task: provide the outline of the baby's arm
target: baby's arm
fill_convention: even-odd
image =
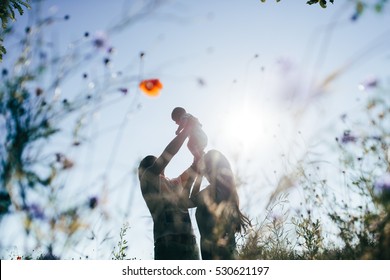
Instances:
[[[177,136],[180,132],[184,127],[185,126],[181,123],[180,123],[175,133],[176,133]]]
[[[180,131],[184,129],[184,128],[187,124],[188,122],[188,118],[181,118],[180,122],[178,122],[178,126],[179,125],[176,131],[176,135],[180,133]]]

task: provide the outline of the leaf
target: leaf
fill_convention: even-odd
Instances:
[[[20,15],[23,15],[24,12],[22,6],[17,3],[18,2],[13,2],[12,4],[15,9],[17,9]]]
[[[14,22],[16,20],[15,15],[15,13],[11,6],[8,7],[9,10],[8,17],[12,19]]]
[[[360,2],[357,2],[356,7],[356,11],[359,15],[363,13],[364,9],[364,3],[363,5],[362,1],[358,1]]]
[[[6,50],[4,46],[0,45],[0,62],[2,62],[3,56],[3,54],[6,54]]]
[[[375,11],[379,13],[382,12],[383,8],[383,4],[379,3],[378,2],[375,6]]]
[[[306,2],[308,3],[306,4],[310,5],[315,4],[319,2],[319,0],[311,0]]]

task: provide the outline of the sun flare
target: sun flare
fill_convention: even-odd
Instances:
[[[259,144],[261,132],[263,129],[264,118],[259,110],[249,106],[242,106],[244,107],[234,108],[228,113],[226,120],[224,124],[224,134],[230,145],[239,146],[242,148],[251,149],[255,148]]]

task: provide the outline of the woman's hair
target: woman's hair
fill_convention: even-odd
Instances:
[[[204,172],[205,172],[210,184],[210,187],[214,188],[215,195],[213,196],[216,204],[226,203],[227,204],[233,205],[233,209],[235,213],[233,213],[232,218],[236,221],[234,226],[236,232],[245,231],[250,224],[249,219],[240,211],[239,206],[239,199],[237,191],[233,172],[230,164],[226,157],[220,152],[216,150],[209,150],[204,157]],[[234,225],[234,221],[230,221],[233,223]]]
[[[210,183],[216,190],[216,203],[220,203],[222,201],[231,201],[238,204],[238,197],[235,184],[234,177],[230,164],[225,156],[220,152],[216,150],[211,150],[204,155],[204,160],[205,172],[207,177]]]

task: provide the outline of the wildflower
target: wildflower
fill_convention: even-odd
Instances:
[[[283,220],[283,219],[282,215],[281,215],[277,213],[271,212],[270,216],[269,214],[269,219],[271,222],[276,224],[277,223]]]
[[[292,60],[288,58],[284,57],[282,57],[278,59],[277,62],[278,63],[280,72],[284,75],[285,74],[290,74],[294,67],[294,64]]]
[[[37,96],[41,96],[43,93],[43,89],[39,87],[37,88],[36,89],[36,93],[35,91],[36,95]]]
[[[378,86],[379,82],[377,78],[372,76],[367,78],[362,82],[359,84],[358,88],[362,91],[363,91],[376,88]]]
[[[45,219],[45,215],[42,208],[37,204],[33,203],[33,204],[27,206],[26,209],[29,213],[31,216],[31,218],[34,218],[39,220],[43,220]]]
[[[102,48],[106,47],[108,39],[107,40],[107,36],[103,31],[102,33],[101,31],[96,33],[94,38],[92,42],[93,46],[97,48],[98,49],[104,49]]]
[[[22,257],[21,256],[17,256],[16,260],[17,259],[18,260],[22,260]]]
[[[159,79],[149,79],[147,80],[143,80],[139,85],[139,87],[146,95],[154,97],[159,95],[159,93],[162,88],[163,87],[161,81],[160,83]]]
[[[111,61],[110,59],[106,57],[106,58],[103,59],[103,62],[105,66],[109,66],[109,65]]]
[[[115,50],[114,47],[109,47],[107,50],[108,53],[110,54],[114,53]]]
[[[128,93],[128,89],[126,88],[119,88],[118,90],[125,95]]]
[[[81,144],[81,142],[76,140],[74,141],[73,141],[72,145],[75,146],[80,146]]]
[[[197,81],[198,85],[202,87],[206,85],[206,83],[204,79],[200,78],[198,78]]]
[[[351,21],[357,21],[360,15],[359,13],[355,12],[351,17]]]
[[[62,167],[64,170],[69,169],[70,169],[74,166],[74,162],[67,158],[64,158],[63,162],[62,163]]]
[[[92,197],[90,197],[88,203],[88,205],[90,209],[94,209],[98,204],[98,198],[94,196]]]
[[[60,163],[62,166],[62,167],[64,170],[72,168],[74,166],[74,162],[67,158],[64,154],[60,153],[56,153],[55,155],[56,159],[56,162]]]
[[[355,136],[351,135],[351,132],[349,131],[344,131],[343,135],[341,139],[341,141],[343,144],[347,144],[352,142],[356,142],[357,138]]]
[[[373,188],[373,192],[374,196],[378,201],[384,205],[387,205],[387,208],[390,209],[390,172],[386,172],[386,173],[379,177],[375,182]]]
[[[387,172],[377,179],[374,184],[374,193],[377,195],[382,195],[389,196],[390,198],[390,173],[388,172]]]

